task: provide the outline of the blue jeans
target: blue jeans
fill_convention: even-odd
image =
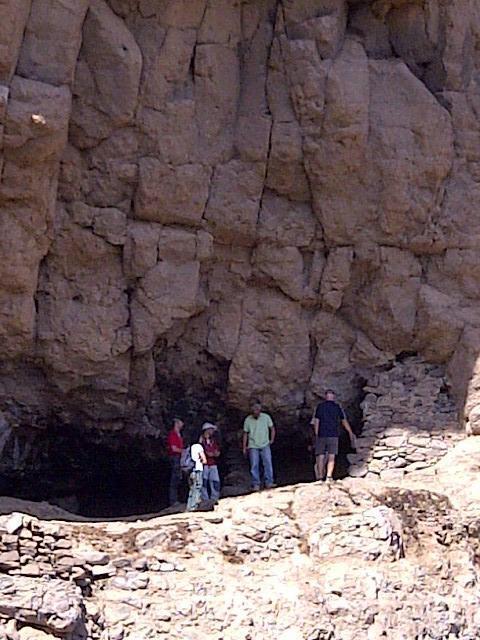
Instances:
[[[189,511],[195,511],[198,507],[201,502],[201,495],[203,480],[203,471],[194,471],[191,472],[189,479],[190,487],[186,510]]]
[[[212,466],[205,465],[203,471],[203,475],[202,500],[208,500],[210,499],[214,501],[218,500],[220,496],[220,480],[217,465],[210,465]]]
[[[260,487],[260,459],[262,461],[265,483],[267,487],[273,484],[273,470],[270,444],[262,448],[248,448],[249,455],[251,476],[252,476],[252,484],[254,488]]]
[[[180,464],[180,456],[171,456],[170,461],[171,468],[170,473],[169,496],[169,504],[172,505],[178,501],[178,489],[180,484],[182,480],[182,474]]]

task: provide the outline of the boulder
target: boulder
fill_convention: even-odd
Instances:
[[[82,28],[89,4],[88,0],[70,0],[60,3],[53,3],[48,6],[41,0],[32,0],[31,9],[23,39],[18,66],[18,72],[21,76],[59,86],[72,83],[77,59],[82,39]]]
[[[191,164],[176,166],[165,165],[152,157],[140,161],[139,187],[137,191],[135,206],[135,217],[140,220],[154,222],[183,224],[189,226],[195,226],[201,223],[208,197],[211,174],[210,169],[199,164]]]
[[[74,96],[72,119],[72,133],[77,144],[81,148],[93,146],[107,137],[117,127],[125,126],[133,120],[138,98],[142,66],[142,54],[133,36],[122,20],[112,11],[104,0],[93,0],[89,5],[88,13],[83,28],[82,46],[77,66],[73,90]]]

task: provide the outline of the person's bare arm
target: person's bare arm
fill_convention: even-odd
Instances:
[[[171,449],[173,453],[180,454],[182,453],[182,449],[174,445],[171,445]]]
[[[270,444],[271,446],[274,442],[276,434],[275,426],[272,423],[272,425],[270,428]]]
[[[243,454],[246,455],[247,451],[248,438],[248,434],[247,432],[243,432]]]
[[[353,431],[346,418],[342,420],[342,426],[345,428],[349,435],[352,446],[355,446],[356,440],[355,433],[354,435]]]
[[[200,459],[203,464],[206,464],[207,462],[206,456],[204,450],[203,452],[203,448],[199,453],[200,453]]]
[[[313,425],[315,437],[319,436],[318,435],[319,429],[319,419],[315,417],[313,419]]]

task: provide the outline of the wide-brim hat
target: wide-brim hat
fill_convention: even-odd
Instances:
[[[210,429],[214,431],[218,430],[218,427],[211,423],[207,422],[202,425],[202,432],[206,431],[206,430]]]

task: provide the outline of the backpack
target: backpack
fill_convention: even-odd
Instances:
[[[189,474],[193,471],[195,464],[192,458],[191,453],[191,448],[189,447],[184,449],[183,449],[181,454],[180,461],[180,465],[181,469],[185,474]]]

